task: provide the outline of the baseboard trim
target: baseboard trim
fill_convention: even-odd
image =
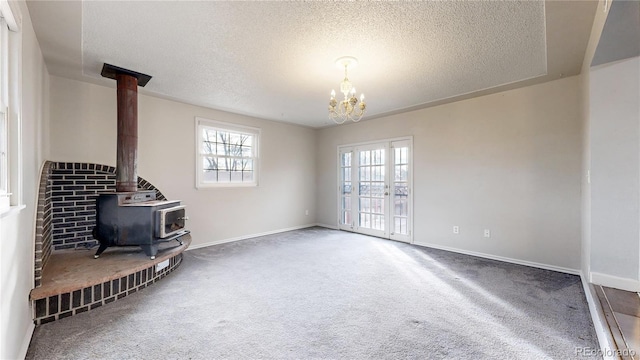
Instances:
[[[29,321],[29,325],[28,326],[20,348],[19,357],[20,359],[24,359],[26,357],[28,350],[35,328],[35,324],[31,321]]]
[[[422,246],[468,255],[515,264],[560,272],[575,275],[579,275],[581,274],[580,270],[562,267],[540,263],[517,259],[499,256],[495,255],[472,251],[451,247],[433,244],[414,242],[414,245]]]
[[[600,285],[627,291],[640,292],[640,281],[632,279],[619,277],[596,272],[590,272],[589,282]]]
[[[290,231],[313,227],[319,225],[315,224],[309,224],[287,228],[270,231],[260,233],[245,235],[237,237],[219,240],[208,242],[201,244],[192,245],[185,251],[188,251],[211,246],[227,243],[244,240],[257,237],[275,234]]]
[[[339,230],[339,228],[337,226],[331,225],[320,223],[316,223],[315,226],[323,227],[326,228],[334,230]]]
[[[581,272],[580,276],[592,320],[602,355],[604,359],[618,359],[611,350],[616,348],[614,340],[608,327],[604,312],[601,304],[598,298],[593,284],[589,283],[585,275]]]

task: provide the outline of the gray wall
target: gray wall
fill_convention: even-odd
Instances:
[[[336,167],[338,145],[409,135],[414,136],[414,243],[477,253],[576,272],[580,267],[580,187],[582,127],[580,108],[580,77],[572,77],[547,83],[383,118],[365,121],[356,124],[322,129],[318,135],[317,201],[318,223],[337,226]],[[452,225],[460,225],[460,235],[452,234]],[[484,228],[492,230],[491,238],[483,238]]]
[[[591,245],[590,260],[591,280],[597,283],[640,292],[640,116],[640,57],[629,59],[593,67],[590,74],[590,121],[589,128],[591,184],[590,189],[591,211],[590,238]]]
[[[19,174],[18,196],[25,207],[0,216],[0,293],[2,298],[0,312],[0,359],[14,359],[24,357],[33,331],[32,315],[29,300],[29,294],[34,282],[34,238],[36,197],[40,167],[46,155],[47,141],[48,86],[49,76],[24,2],[17,2],[22,13],[22,31],[11,35],[10,45],[17,58],[22,58],[22,70],[11,75],[22,80],[10,97],[11,112],[22,119],[20,151],[21,167]],[[15,41],[22,44],[14,49]],[[11,159],[17,157],[10,154]]]
[[[192,231],[193,239],[192,247],[196,247],[263,233],[315,224],[315,130],[309,128],[248,117],[143,95],[139,95],[138,118],[138,174],[153,184],[169,199],[183,200],[189,216],[188,228]],[[51,81],[51,160],[60,161],[97,163],[116,166],[116,89],[52,76]],[[221,121],[261,128],[259,187],[195,189],[195,116]]]

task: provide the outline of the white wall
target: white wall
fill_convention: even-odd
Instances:
[[[338,145],[385,138],[414,135],[414,239],[415,243],[455,249],[539,264],[548,267],[576,271],[580,268],[580,187],[581,153],[580,78],[572,77],[542,84],[350,125],[321,129],[318,138],[318,223],[337,226],[336,171],[336,149]],[[491,229],[491,238],[483,238],[484,228]],[[460,226],[460,235],[454,235],[451,228],[455,225]]]
[[[640,97],[640,57],[593,67],[590,76],[590,119],[589,129],[591,185],[590,191],[591,209],[591,253],[590,258],[591,282],[633,291],[640,291]]]
[[[581,116],[583,125],[582,136],[582,149],[581,194],[581,272],[587,281],[591,270],[591,219],[590,172],[589,165],[591,161],[590,144],[590,139],[589,135],[590,131],[589,90],[590,77],[589,70],[579,75],[580,80]]]
[[[29,293],[33,285],[34,225],[37,183],[39,179],[39,172],[42,160],[46,155],[46,140],[48,84],[49,78],[30,20],[28,11],[24,2],[19,2],[23,18],[22,36],[22,56],[23,62],[21,88],[22,96],[17,95],[17,102],[22,121],[22,140],[21,149],[22,167],[21,198],[25,208],[0,218],[0,291],[1,297],[0,320],[0,359],[22,358],[26,353],[33,329],[33,323],[29,299]]]
[[[315,129],[252,118],[143,95],[139,95],[138,113],[138,174],[159,188],[168,198],[183,200],[189,217],[188,228],[192,231],[194,247],[250,235],[315,224]],[[59,161],[100,163],[115,166],[116,148],[116,89],[51,76],[51,153],[50,160]],[[261,128],[259,186],[254,188],[195,189],[195,116],[226,122]]]

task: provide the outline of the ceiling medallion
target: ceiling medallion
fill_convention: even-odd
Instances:
[[[356,111],[356,106],[359,100],[355,97],[356,91],[351,82],[349,81],[347,73],[349,68],[354,68],[357,64],[357,58],[346,56],[336,60],[336,65],[344,69],[345,75],[344,79],[340,85],[340,92],[344,95],[344,99],[338,103],[335,97],[335,90],[331,90],[331,96],[329,104],[329,117],[337,124],[343,124],[345,121],[350,120],[357,123],[364,115],[366,108],[366,104],[364,101],[364,94],[361,94],[360,98],[359,111]]]

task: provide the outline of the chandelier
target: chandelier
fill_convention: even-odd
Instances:
[[[335,97],[335,90],[331,90],[331,96],[329,104],[329,116],[336,124],[343,124],[345,121],[350,120],[357,123],[364,115],[366,108],[366,104],[364,101],[364,94],[361,94],[360,98],[359,111],[356,110],[356,105],[358,104],[358,100],[355,95],[356,91],[351,82],[349,81],[347,73],[349,67],[354,68],[357,64],[357,59],[353,57],[348,56],[346,57],[342,57],[336,60],[336,65],[340,67],[344,67],[345,75],[344,79],[340,85],[340,92],[344,95],[344,99],[338,102]]]

